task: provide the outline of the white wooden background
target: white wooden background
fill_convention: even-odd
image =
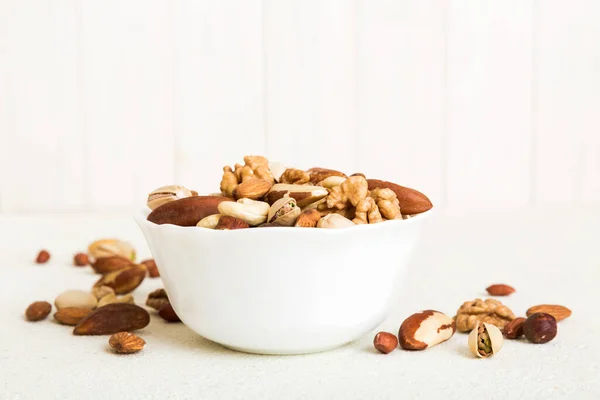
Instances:
[[[421,189],[438,205],[496,207],[558,203],[568,205],[600,204],[600,0],[209,0],[0,0],[0,211],[129,209],[143,205],[147,192],[161,185],[177,182],[205,192],[217,189],[223,164],[240,161],[244,154],[257,153],[305,167],[316,165],[366,173]]]

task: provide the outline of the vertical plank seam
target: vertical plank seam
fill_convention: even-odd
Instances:
[[[79,124],[80,134],[82,138],[82,148],[83,166],[81,164],[83,180],[83,208],[86,212],[91,210],[91,201],[90,190],[91,192],[89,153],[89,139],[87,125],[88,123],[85,97],[83,47],[83,0],[77,0],[76,5],[77,24],[76,39],[77,47],[76,51],[77,63],[76,69],[77,73],[77,88],[79,108]]]
[[[179,121],[180,114],[179,112],[177,90],[178,86],[177,71],[177,52],[175,26],[176,28],[175,20],[176,12],[175,7],[177,2],[168,1],[168,30],[171,54],[172,79],[171,86],[171,101],[172,111],[171,116],[172,120],[171,122],[173,151],[172,158],[172,182],[178,184],[178,179],[180,179],[180,164],[177,155],[179,143],[180,125]]]
[[[268,28],[267,23],[268,23],[267,12],[267,0],[261,0],[260,3],[261,11],[260,16],[261,14],[261,39],[262,49],[261,53],[262,57],[261,62],[262,80],[261,84],[262,88],[262,114],[264,149],[264,155],[271,159],[272,156],[269,152],[269,128],[268,124],[269,120],[269,114],[268,110],[269,104],[268,91],[269,87],[268,76],[268,62],[269,58],[268,51],[268,36],[267,32]]]
[[[354,66],[353,75],[353,93],[354,97],[353,102],[353,114],[351,118],[353,118],[355,148],[354,151],[355,152],[353,164],[354,173],[359,172],[360,149],[360,138],[361,132],[360,119],[359,115],[361,108],[359,99],[361,83],[360,78],[361,76],[360,71],[359,40],[361,20],[359,10],[360,4],[360,0],[353,0],[353,7],[353,60]]]
[[[448,132],[449,128],[448,123],[449,84],[448,61],[449,46],[448,27],[449,12],[448,7],[448,2],[442,1],[443,12],[442,25],[442,33],[444,38],[443,45],[443,53],[442,100],[442,116],[440,136],[441,146],[441,171],[440,175],[441,189],[441,202],[443,206],[448,206]]]
[[[531,105],[530,147],[529,151],[530,157],[530,168],[529,173],[530,177],[529,206],[533,206],[537,201],[537,178],[536,173],[538,133],[537,118],[539,112],[538,79],[539,66],[538,41],[540,25],[539,21],[540,15],[540,4],[538,0],[533,0],[532,7],[531,40],[531,84],[530,88],[531,92]]]

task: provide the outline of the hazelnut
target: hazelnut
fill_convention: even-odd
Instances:
[[[88,265],[89,261],[88,259],[88,255],[84,253],[77,253],[74,257],[73,262],[74,266],[84,266]]]
[[[526,319],[522,317],[519,317],[510,322],[505,325],[503,330],[504,336],[508,339],[517,339],[523,335],[523,325]]]
[[[181,322],[180,318],[178,316],[175,312],[171,304],[170,303],[165,305],[161,308],[159,312],[159,316],[163,318],[165,321],[170,322]]]
[[[36,263],[41,264],[43,264],[49,261],[50,257],[50,253],[46,250],[41,250],[38,254],[38,255],[36,259]]]
[[[533,343],[540,344],[546,343],[554,339],[557,333],[557,321],[552,315],[545,313],[535,313],[528,317],[523,326],[523,331],[527,339]]]
[[[398,340],[397,336],[391,333],[387,332],[378,332],[374,338],[373,344],[376,349],[383,354],[387,354],[393,351],[397,348],[398,344]]]

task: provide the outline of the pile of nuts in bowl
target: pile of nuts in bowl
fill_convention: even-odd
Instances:
[[[368,179],[362,174],[347,175],[339,171],[323,168],[311,168],[307,170],[288,168],[278,163],[271,163],[263,156],[249,155],[244,157],[244,165],[224,166],[219,193],[200,197],[197,192],[178,185],[164,186],[153,191],[148,195],[147,206],[153,211],[147,216],[148,221],[158,224],[171,224],[181,226],[196,226],[209,229],[228,230],[256,227],[298,227],[341,228],[387,221],[407,219],[432,208],[432,202],[421,192],[389,182],[376,179]]]
[[[567,318],[571,315],[571,310],[561,305],[544,304],[531,307],[526,312],[527,318],[521,317],[515,317],[514,313],[505,305],[495,299],[488,298],[484,300],[477,299],[463,303],[457,311],[455,316],[451,317],[435,310],[425,310],[411,315],[401,324],[397,336],[389,332],[378,332],[374,338],[373,345],[378,351],[384,354],[389,354],[399,346],[405,350],[423,350],[449,340],[457,330],[464,333],[469,333],[467,343],[472,354],[479,358],[487,358],[496,354],[501,350],[505,338],[514,340],[524,336],[530,343],[541,344],[549,342],[557,336],[557,322]],[[507,296],[515,292],[514,288],[505,284],[494,284],[486,289],[491,296]]]

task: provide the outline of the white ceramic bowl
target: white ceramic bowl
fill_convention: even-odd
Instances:
[[[395,293],[411,252],[420,235],[422,223],[431,214],[432,210],[409,219],[340,229],[296,228],[276,227],[226,231],[169,225],[157,225],[146,220],[147,212],[134,217],[145,236],[160,273],[174,310],[186,325],[205,338],[236,350],[264,354],[302,354],[322,351],[338,347],[355,340],[374,329],[387,317]]]

